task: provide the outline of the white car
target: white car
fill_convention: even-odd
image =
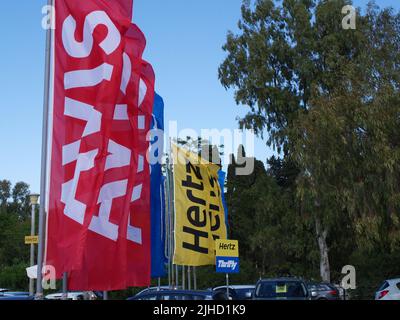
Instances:
[[[68,292],[67,300],[75,300],[73,301],[80,300],[95,300],[97,299],[96,295],[92,292]],[[48,300],[62,300],[62,293],[57,293],[55,294],[51,294],[46,296],[45,298]]]
[[[252,299],[253,293],[254,295],[255,285],[230,285],[229,288],[229,300],[248,300]],[[216,287],[212,289],[215,292],[226,293],[227,291],[227,286],[219,286],[221,287]]]
[[[375,295],[375,300],[400,300],[400,278],[398,279],[385,280],[378,290]]]

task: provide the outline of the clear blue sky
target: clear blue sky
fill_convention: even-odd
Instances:
[[[225,91],[218,81],[217,70],[224,57],[224,53],[221,48],[225,41],[227,30],[235,30],[240,16],[241,0],[135,0],[134,20],[145,33],[147,40],[146,59],[153,64],[157,78],[157,91],[164,97],[166,105],[166,121],[177,120],[179,129],[188,128],[199,130],[203,128],[233,129],[237,127],[236,117],[246,112],[235,105],[233,93]],[[41,8],[48,2],[44,0],[22,0],[18,7],[13,1],[3,1],[0,13],[0,38],[2,42],[0,57],[0,135],[2,144],[0,154],[0,179],[9,179],[14,183],[18,181],[25,181],[30,184],[32,191],[39,191],[43,81],[45,33],[41,26],[42,15]],[[271,153],[262,141],[257,141],[255,156],[264,161]],[[400,7],[398,0],[377,0],[378,5]],[[365,6],[367,0],[356,0],[356,5]]]

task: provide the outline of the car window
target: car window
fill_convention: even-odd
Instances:
[[[161,298],[162,298],[161,300],[173,301],[180,300],[178,301],[183,300],[187,301],[190,300],[204,300],[204,297],[200,295],[182,294],[168,294],[166,295],[162,295]]]
[[[329,285],[325,284],[322,284],[318,286],[319,291],[331,291],[332,289]]]
[[[237,299],[238,298],[237,295],[236,289],[229,288],[229,297],[233,299]],[[226,286],[225,288],[223,288],[219,289],[219,292],[224,295],[224,299],[226,298],[227,290]]]
[[[227,297],[226,290],[219,290],[215,292],[212,297],[213,300],[227,300]]]
[[[236,289],[236,298],[240,300],[242,300],[249,299],[250,298],[253,291],[253,289]]]
[[[178,299],[176,295],[162,295],[161,298],[161,300],[168,300],[166,301],[171,300],[180,300],[182,299]]]
[[[194,300],[211,300],[212,298],[212,296],[200,295],[193,295],[192,298]]]
[[[138,298],[138,300],[145,301],[153,301],[157,300],[157,295],[152,295],[151,294]]]
[[[307,296],[307,292],[305,288],[301,282],[295,281],[266,281],[268,282],[263,282],[259,284],[256,290],[255,296],[261,298],[304,298]]]
[[[399,281],[396,285],[399,290],[400,290],[400,283]]]
[[[161,300],[165,300],[169,301],[169,300],[173,301],[180,300],[190,300],[190,296],[181,295],[177,294],[166,294],[168,295],[163,295],[161,296]]]
[[[205,300],[207,296],[203,295],[187,294],[169,294],[167,295],[163,295],[161,296],[162,300],[172,301],[181,300],[189,301],[196,300]]]
[[[385,281],[378,290],[378,291],[382,291],[389,287],[389,283],[386,281]]]

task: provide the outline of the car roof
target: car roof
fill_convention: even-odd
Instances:
[[[6,295],[21,296],[29,296],[30,294],[29,292],[25,292],[13,291],[3,291],[5,292],[1,292],[1,294]]]
[[[83,292],[68,292],[68,297],[73,297],[77,296],[82,295],[85,293]],[[62,293],[53,293],[55,294],[50,294],[45,297],[60,297],[64,294]]]
[[[213,293],[212,291],[200,290],[202,291],[198,290],[194,291],[195,290],[164,290],[160,291],[156,291],[146,292],[139,295],[152,295],[156,294],[160,295],[175,294],[185,294],[192,295],[196,294],[203,295],[212,295]]]
[[[255,287],[255,285],[229,285],[229,288],[236,289],[254,289]],[[226,286],[221,286],[213,288],[213,290],[222,289],[222,288],[226,288],[228,286],[224,285]]]
[[[11,295],[9,296],[0,296],[0,300],[5,300],[3,301],[8,300],[34,300],[34,296],[29,296],[19,295],[15,296]]]
[[[303,282],[304,284],[304,280],[298,278],[292,277],[284,277],[280,278],[270,278],[260,279],[259,282],[269,282],[286,281],[290,281]]]
[[[160,293],[170,293],[168,292],[175,293],[181,293],[186,294],[184,293],[191,294],[209,294],[213,292],[209,290],[164,290]]]
[[[157,291],[150,291],[136,294],[136,295],[127,299],[128,300],[135,300],[140,298],[143,297],[155,295],[166,295],[170,294],[187,295],[198,295],[209,296],[213,296],[214,293],[212,291],[208,291],[202,290],[203,291],[183,290],[161,290]]]
[[[400,278],[396,278],[398,279],[393,279],[385,280],[390,284],[394,284],[392,283],[398,284],[396,283],[400,282]]]
[[[306,282],[307,285],[329,285],[334,286],[334,284],[327,282]]]

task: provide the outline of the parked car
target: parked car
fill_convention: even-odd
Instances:
[[[96,300],[97,298],[97,296],[92,292],[68,292],[67,299],[65,300],[71,300],[75,301],[80,300]],[[57,293],[53,294],[50,294],[45,297],[46,300],[62,300],[63,293]]]
[[[34,300],[35,298],[34,296],[16,295],[15,296],[9,295],[10,296],[5,295],[4,296],[0,296],[0,301],[17,301],[30,300]]]
[[[273,279],[263,279],[258,281],[256,285],[253,300],[311,300],[311,296],[304,281],[299,279],[293,278],[277,278]]]
[[[253,296],[255,287],[255,285],[232,285],[230,286],[229,287],[229,300],[251,300]],[[227,286],[222,286],[213,288],[213,292],[218,292],[227,293]]]
[[[30,295],[29,292],[21,292],[5,290],[5,291],[0,292],[0,297],[4,297],[17,296],[23,296],[28,297]]]
[[[162,286],[158,287],[159,286],[155,287],[149,287],[139,292],[137,295],[148,293],[160,291],[173,290],[181,290],[181,287],[176,287],[172,288],[169,286]]]
[[[162,290],[158,291],[154,291],[142,293],[138,294],[133,297],[126,299],[129,300],[142,300],[140,301],[148,300],[160,300],[164,301],[185,300],[227,300],[226,294],[222,294],[218,292],[214,292],[210,290],[208,291],[201,291],[179,290]]]
[[[400,300],[400,278],[398,279],[385,280],[375,294],[375,300]]]
[[[308,289],[311,294],[311,299],[314,300],[341,300],[339,291],[333,284],[325,283],[307,283],[307,285]]]

